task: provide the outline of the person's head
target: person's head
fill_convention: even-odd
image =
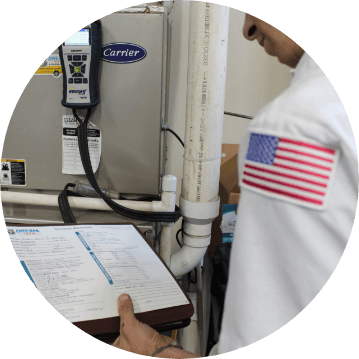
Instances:
[[[269,55],[277,57],[280,62],[289,66],[295,68],[304,52],[302,48],[287,36],[277,29],[263,21],[253,16],[246,14],[243,29],[243,34],[246,39],[250,41],[257,39],[258,43],[262,46]]]

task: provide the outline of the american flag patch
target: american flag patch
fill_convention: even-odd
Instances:
[[[308,142],[285,137],[274,136],[255,133],[251,133],[250,140],[241,178],[241,186],[265,195],[315,209],[324,209],[331,181],[333,177],[338,158],[338,151],[330,148]]]

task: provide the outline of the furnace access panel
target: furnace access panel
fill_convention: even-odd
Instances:
[[[100,68],[100,103],[94,110],[90,120],[93,125],[89,134],[91,159],[97,170],[95,174],[100,186],[107,186],[120,193],[141,193],[158,194],[160,184],[161,154],[161,116],[164,104],[162,97],[162,79],[165,73],[165,66],[163,53],[166,37],[164,14],[141,14],[115,13],[101,19],[103,28],[102,57]],[[76,174],[81,172],[75,157],[76,127],[71,121],[72,110],[61,106],[63,82],[57,49],[44,62],[26,87],[15,109],[8,128],[3,149],[1,180],[3,186],[33,189],[54,190],[62,190],[66,183],[73,182],[78,179],[86,180],[86,175]],[[86,61],[81,54],[73,53],[70,61],[74,71],[74,78],[78,82],[84,80]]]

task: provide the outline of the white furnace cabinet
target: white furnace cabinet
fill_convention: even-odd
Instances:
[[[90,121],[101,130],[102,153],[99,168],[95,174],[100,186],[108,186],[112,190],[122,193],[151,194],[158,194],[160,190],[160,179],[165,160],[163,139],[161,129],[161,120],[165,120],[165,99],[167,36],[167,19],[164,13],[115,13],[102,18],[103,36],[102,45],[121,43],[133,44],[144,50],[145,55],[140,61],[121,63],[101,61],[100,68],[100,103],[92,113]],[[15,109],[7,131],[2,156],[2,165],[5,170],[1,172],[2,187],[37,190],[62,190],[67,183],[86,179],[85,175],[64,174],[62,169],[63,151],[63,115],[72,116],[72,110],[61,106],[63,83],[62,75],[50,71],[50,74],[35,74],[25,89]],[[49,66],[59,56],[56,49],[42,65]],[[6,166],[13,166],[12,173],[6,172]]]

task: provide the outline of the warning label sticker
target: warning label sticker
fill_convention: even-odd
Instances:
[[[26,167],[25,160],[3,159],[1,159],[1,174],[0,181],[3,186],[11,185],[14,186],[26,186]]]
[[[46,59],[40,67],[35,73],[35,75],[51,75],[55,77],[58,77],[62,75],[62,69],[61,65],[60,56],[59,54],[52,54]]]

